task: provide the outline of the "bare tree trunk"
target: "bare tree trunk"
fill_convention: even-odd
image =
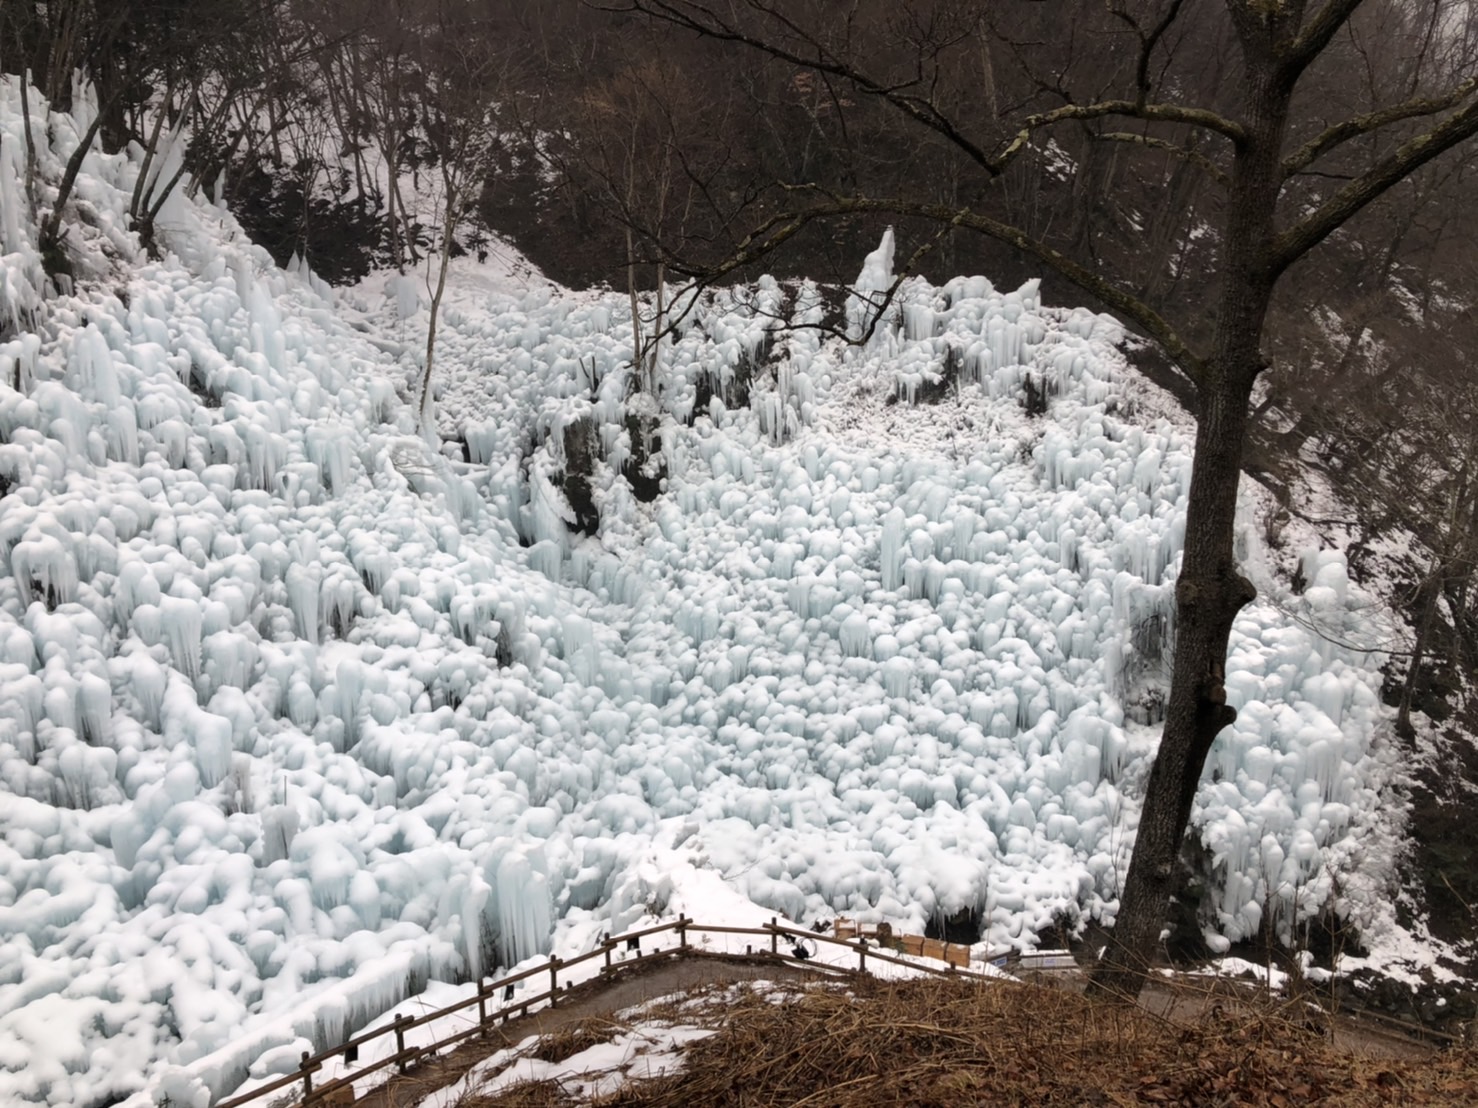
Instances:
[[[29,216],[34,221],[36,214],[35,183],[37,168],[37,159],[29,103],[29,90],[30,74],[27,70],[20,78],[20,91],[26,152],[25,187]]]
[[[1234,526],[1253,386],[1266,363],[1261,346],[1274,287],[1290,267],[1413,173],[1478,135],[1478,84],[1469,83],[1470,54],[1444,94],[1428,102],[1395,104],[1324,128],[1297,149],[1288,150],[1288,113],[1298,83],[1337,41],[1362,0],[1228,0],[1222,5],[1133,5],[1161,12],[1151,27],[1122,5],[1109,5],[1110,14],[1131,27],[1141,42],[1133,98],[1078,100],[1056,70],[1030,74],[1039,92],[1063,97],[1064,106],[1035,114],[1013,111],[1022,129],[994,153],[969,138],[933,98],[922,115],[915,83],[890,81],[905,70],[871,66],[865,49],[837,48],[827,33],[762,0],[625,0],[622,8],[716,40],[740,42],[792,67],[834,76],[929,128],[983,169],[996,193],[990,214],[919,203],[905,196],[848,196],[855,184],[844,180],[839,195],[824,184],[808,185],[818,195],[796,203],[789,223],[764,222],[742,249],[709,273],[721,277],[768,254],[812,222],[882,212],[972,228],[1035,259],[1091,294],[1156,340],[1186,380],[1198,426],[1176,603],[1174,675],[1163,733],[1147,787],[1138,835],[1108,947],[1090,983],[1095,994],[1136,995],[1157,948],[1191,807],[1211,744],[1237,714],[1226,701],[1225,668],[1233,620],[1256,592],[1236,566]],[[1224,220],[1215,247],[1216,285],[1195,309],[1194,327],[1211,323],[1209,349],[1199,354],[1162,312],[1115,281],[1045,240],[1055,208],[1043,207],[1046,189],[1007,171],[1038,134],[1072,121],[1093,125],[1110,118],[1197,129],[1210,141],[1213,161],[1193,145],[1181,148],[1225,187]],[[1188,27],[1192,7],[1225,7],[1241,70],[1209,85],[1213,107],[1184,106],[1182,80],[1162,69],[1161,52],[1175,50],[1165,32],[1186,11],[1172,38]],[[1348,177],[1335,155],[1355,156],[1354,140],[1384,136],[1401,145]],[[1315,172],[1345,182],[1315,193],[1304,183],[1284,192],[1294,178]],[[1423,120],[1416,136],[1392,128],[1414,112]],[[997,202],[1009,211],[1011,223],[998,223]],[[1106,50],[1105,74],[1113,68],[1114,51]]]
[[[1237,163],[1224,239],[1226,251],[1212,356],[1202,385],[1182,565],[1176,588],[1175,651],[1171,692],[1160,745],[1151,771],[1120,908],[1104,954],[1089,983],[1094,995],[1136,996],[1158,948],[1185,830],[1205,761],[1216,736],[1236,719],[1236,710],[1226,704],[1225,665],[1233,620],[1257,592],[1237,568],[1234,553],[1234,524],[1252,388],[1262,367],[1260,341],[1275,279],[1264,275],[1261,254],[1275,232],[1272,218],[1282,178],[1280,161],[1291,90],[1273,79],[1271,60],[1250,58],[1245,79],[1247,145]]]
[[[74,64],[74,55],[80,17],[78,0],[66,0],[57,6],[58,11],[47,68],[45,94],[52,111],[71,112],[72,102],[70,83]]]
[[[102,124],[103,113],[100,109],[96,114],[92,122],[68,160],[54,206],[43,225],[40,237],[40,243],[43,265],[50,276],[66,275],[70,267],[61,251],[61,223],[63,210],[69,199],[84,160]]]
[[[391,116],[395,109],[389,98],[389,91],[381,89],[383,95],[381,118],[383,128],[382,153],[384,158],[387,178],[386,187],[386,216],[391,238],[391,251],[395,267],[403,274],[407,265],[407,255],[402,238],[402,229],[398,207],[400,196],[398,185],[399,163],[399,130]],[[388,79],[382,67],[381,81]]]
[[[434,442],[436,437],[436,428],[432,387],[432,378],[439,311],[445,288],[459,205],[449,185],[445,223],[442,236],[438,278],[430,306],[424,371],[421,386],[421,398],[419,418],[423,436],[429,441]]]
[[[628,290],[633,334],[633,367],[636,372],[638,389],[645,392],[645,347],[636,280],[636,261],[634,237],[633,232],[628,224],[626,234]]]
[[[647,391],[654,397],[658,394],[661,354],[666,326],[665,280],[666,265],[659,261],[656,274],[655,315],[651,348],[648,360],[648,374]]]
[[[1441,593],[1443,568],[1435,558],[1430,572],[1417,591],[1419,598],[1415,637],[1400,700],[1396,725],[1397,734],[1408,739],[1414,736],[1415,732],[1410,720],[1412,704],[1427,650],[1431,630]]]
[[[146,184],[159,146],[159,139],[168,110],[171,97],[167,91],[164,102],[156,111],[156,115],[145,150],[144,159],[139,169],[130,201],[129,210],[129,217],[136,220],[143,202]]]
[[[1230,554],[1251,383],[1245,368],[1236,378],[1205,397],[1197,431],[1184,556],[1176,590],[1175,654],[1172,687],[1161,742],[1151,770],[1129,870],[1107,950],[1090,983],[1094,993],[1136,996],[1156,953],[1174,883],[1182,840],[1207,754],[1218,733],[1235,719],[1236,711],[1225,704],[1224,666],[1234,616],[1256,595],[1252,585],[1238,571]]]
[[[147,208],[139,219],[140,235],[151,252],[156,248],[155,231],[157,219],[169,197],[188,172],[188,162],[183,162],[163,186],[151,192]]]

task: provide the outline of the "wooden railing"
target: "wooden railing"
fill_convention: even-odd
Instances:
[[[475,994],[455,1004],[416,1017],[397,1015],[391,1024],[354,1036],[333,1048],[314,1054],[304,1051],[297,1071],[236,1097],[219,1102],[215,1108],[241,1108],[296,1085],[301,1086],[301,1105],[349,1104],[354,1082],[394,1065],[402,1075],[410,1066],[488,1032],[490,1028],[547,1001],[550,1007],[557,1007],[562,991],[570,989],[572,981],[560,988],[559,975],[594,959],[603,959],[601,974],[610,975],[647,961],[650,956],[714,954],[694,949],[689,942],[691,933],[745,935],[768,938],[768,951],[746,947],[746,956],[761,956],[819,972],[867,972],[869,959],[943,976],[989,981],[992,977],[954,966],[936,967],[899,957],[863,939],[846,939],[784,924],[775,918],[761,928],[699,925],[682,915],[676,920],[608,938],[591,951],[571,959],[550,958],[546,963],[494,981],[481,980]],[[339,1055],[351,1060],[362,1046],[394,1034],[396,1052],[333,1080],[315,1086],[314,1076]],[[430,1044],[406,1047],[406,1034],[417,1028],[476,1007],[478,1023]],[[851,949],[857,956],[857,969],[813,962],[798,953],[794,941],[788,954],[780,948],[784,936]],[[500,990],[510,1000],[512,986],[548,974],[548,990],[498,1007],[489,1007]],[[646,954],[639,949],[642,938],[675,932],[678,945]],[[636,949],[637,957],[618,961],[612,958],[617,951]],[[729,952],[720,957],[743,957]]]

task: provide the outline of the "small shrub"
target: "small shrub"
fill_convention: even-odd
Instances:
[[[598,437],[594,416],[585,416],[566,425],[563,434],[564,463],[563,490],[567,501],[576,518],[576,529],[588,537],[597,533],[600,522],[599,512],[594,501],[592,481],[598,459]]]
[[[1033,418],[1045,415],[1048,409],[1049,387],[1044,383],[1039,383],[1035,376],[1028,374],[1024,381],[1025,398],[1023,406],[1028,417]]]

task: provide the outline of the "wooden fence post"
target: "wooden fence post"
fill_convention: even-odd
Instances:
[[[486,1036],[486,1027],[500,1016],[505,1024],[513,1016],[513,984],[492,982],[480,977],[476,999],[481,1033]],[[287,1088],[300,1081],[304,1105],[325,1104],[325,1088],[331,1090],[327,1098],[335,1100],[348,1089],[338,1081],[329,1081],[324,1088],[314,1089],[313,1074],[323,1068],[304,1050],[297,1075],[284,1074],[273,1087],[274,1091]],[[432,1056],[406,1050],[406,1031],[417,1022],[414,1016],[396,1013],[390,1026],[375,1035],[394,1031],[397,1054],[392,1059],[401,1074],[408,1072],[408,1061]],[[767,924],[759,929],[735,929],[735,933],[752,934],[769,932],[772,955],[778,955],[779,937],[784,932],[795,942],[795,933],[782,928],[776,915]],[[684,912],[677,920],[656,930],[676,930],[681,951],[690,948],[688,929],[696,925]],[[549,1000],[551,1008],[557,1007],[559,995],[558,971],[565,964],[559,957],[550,955],[547,966],[550,976]],[[922,967],[937,975],[970,978],[980,977],[956,963],[947,960],[944,968]],[[858,954],[858,972],[867,972],[867,940],[860,937],[852,943]],[[608,934],[602,936],[605,967],[613,969],[612,954],[617,945]],[[358,1043],[343,1047],[345,1065],[350,1067],[357,1059]],[[490,1014],[488,1001],[495,996],[500,987],[505,995]],[[257,1095],[249,1094],[227,1102],[244,1104],[257,1099]],[[527,999],[518,1009],[521,1015],[528,1015],[529,1005]],[[753,944],[746,943],[744,952],[753,955]],[[459,1011],[470,1002],[463,1001]],[[566,982],[567,991],[573,983]]]

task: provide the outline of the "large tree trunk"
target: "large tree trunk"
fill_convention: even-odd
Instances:
[[[1231,626],[1239,610],[1256,595],[1251,583],[1237,571],[1232,555],[1234,523],[1252,375],[1244,373],[1206,394],[1198,426],[1184,557],[1176,588],[1175,648],[1172,685],[1161,742],[1151,771],[1128,874],[1121,895],[1121,907],[1102,960],[1090,984],[1095,994],[1136,996],[1156,952],[1176,874],[1176,864],[1205,760],[1217,733],[1236,719],[1236,711],[1225,703],[1224,669]]]
[[[85,158],[102,124],[103,116],[101,108],[68,159],[53,207],[41,229],[39,243],[43,267],[51,278],[64,277],[71,280],[71,264],[62,245],[62,222],[64,209],[70,197]]]
[[[19,81],[20,98],[22,110],[26,157],[25,164],[25,191],[29,218],[34,220],[36,216],[35,188],[37,168],[37,159],[29,100],[29,88],[31,77],[29,70],[21,73]]]
[[[1435,558],[1430,573],[1418,589],[1416,611],[1416,631],[1407,672],[1403,684],[1395,728],[1398,735],[1408,740],[1414,737],[1415,731],[1410,719],[1412,707],[1440,597],[1444,568]]]
[[[1272,217],[1281,181],[1280,159],[1291,89],[1272,79],[1270,66],[1248,65],[1245,77],[1247,142],[1237,156],[1223,245],[1223,260],[1213,352],[1199,395],[1196,441],[1183,556],[1176,588],[1175,650],[1172,683],[1162,737],[1151,773],[1119,911],[1107,948],[1089,986],[1098,995],[1136,997],[1157,951],[1175,881],[1176,865],[1205,760],[1217,735],[1237,717],[1226,701],[1225,664],[1232,623],[1240,610],[1256,596],[1254,587],[1238,570],[1234,555],[1234,525],[1252,389],[1263,363],[1259,345],[1275,279],[1264,267],[1265,246],[1275,233]]]

